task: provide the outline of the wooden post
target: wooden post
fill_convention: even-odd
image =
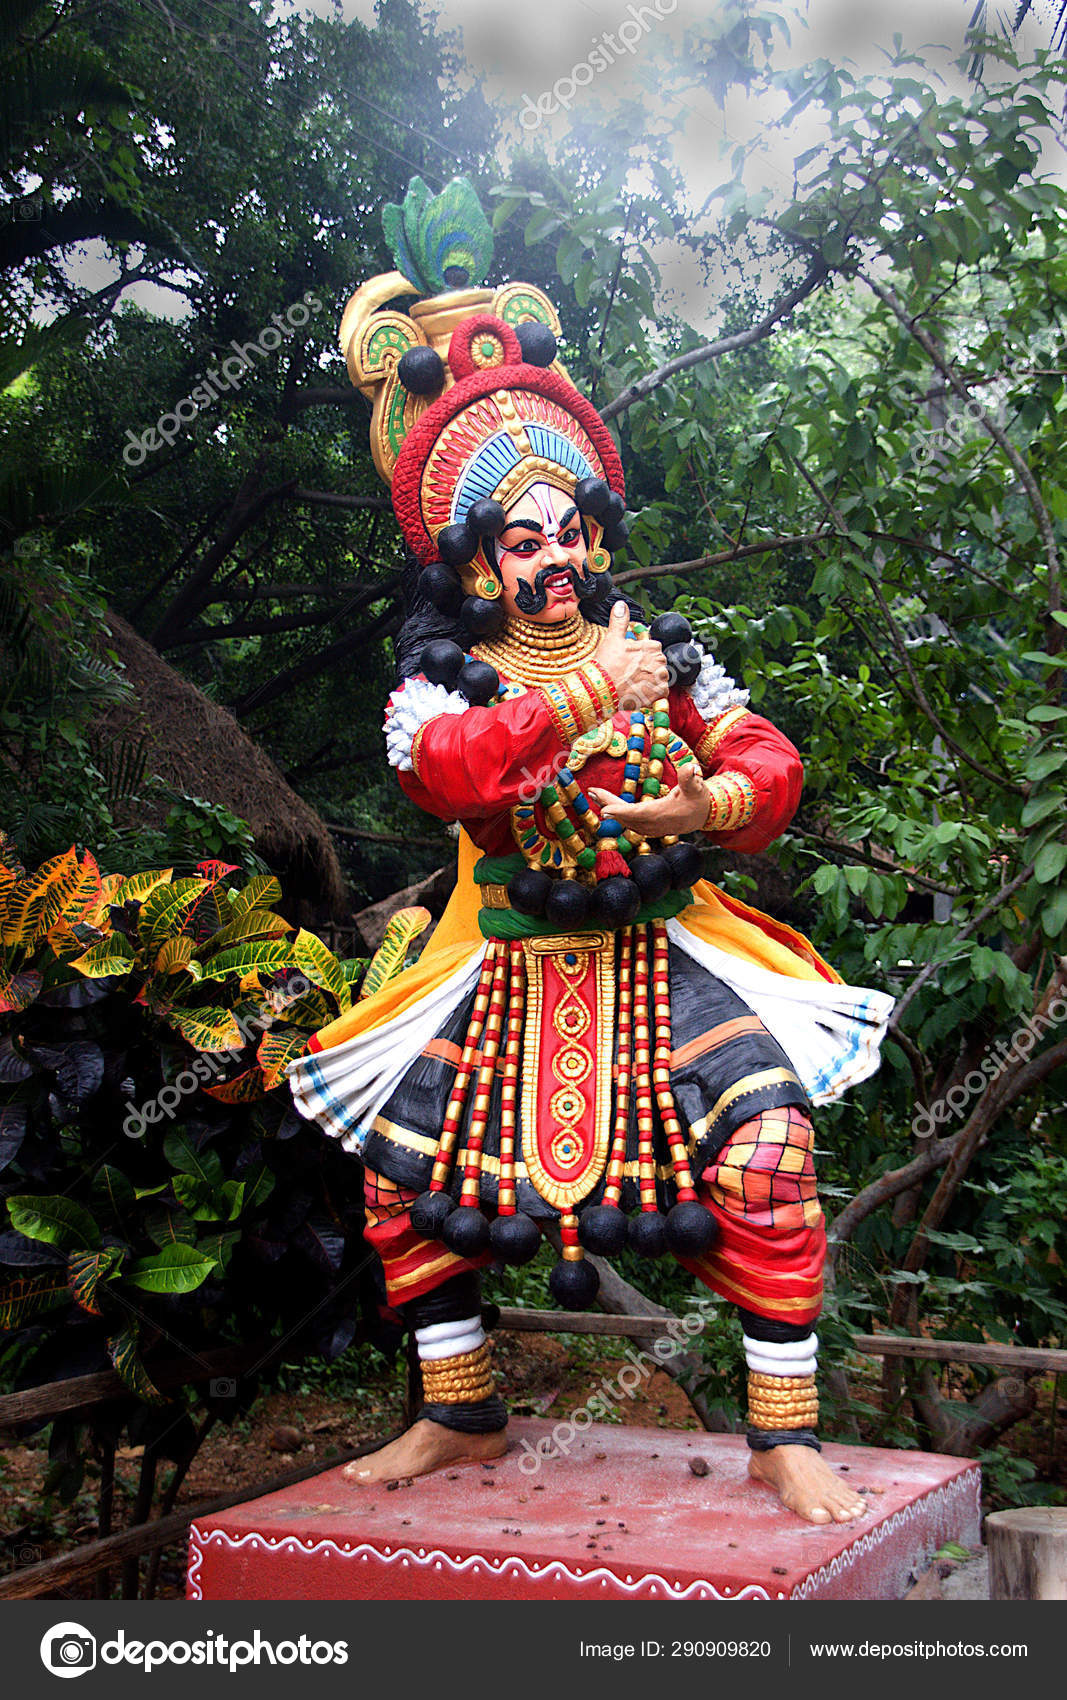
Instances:
[[[996,1600],[1067,1600],[1067,1508],[1027,1507],[994,1513],[987,1517],[985,1525],[989,1556],[990,1598]]]

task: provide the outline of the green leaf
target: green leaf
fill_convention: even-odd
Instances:
[[[281,885],[273,875],[257,875],[250,879],[243,889],[232,897],[230,907],[232,916],[236,917],[257,908],[269,908],[282,897]]]
[[[292,946],[292,959],[312,983],[331,993],[335,997],[342,1012],[349,1008],[351,1001],[351,993],[338,959],[317,936],[301,927]]]
[[[196,1290],[216,1266],[216,1259],[205,1255],[195,1247],[177,1241],[152,1256],[139,1259],[125,1271],[125,1281],[147,1292],[171,1294],[184,1294]]]
[[[224,979],[229,973],[243,976],[255,969],[260,969],[273,971],[289,964],[293,959],[291,947],[287,942],[251,942],[226,949],[207,959],[203,965],[203,974],[206,979]]]
[[[52,1195],[16,1195],[6,1200],[13,1227],[28,1238],[70,1249],[77,1247],[98,1247],[100,1240],[100,1230],[90,1212],[70,1198]]]
[[[164,1155],[174,1169],[197,1178],[213,1190],[221,1186],[223,1178],[222,1164],[217,1153],[207,1148],[198,1150],[184,1130],[177,1130],[169,1133],[164,1142]]]
[[[1044,844],[1036,855],[1034,863],[1035,877],[1040,884],[1047,884],[1058,878],[1067,862],[1067,844],[1056,842]]]

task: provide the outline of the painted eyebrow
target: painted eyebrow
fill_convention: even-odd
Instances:
[[[500,535],[501,536],[514,529],[521,529],[535,535],[543,535],[542,525],[538,522],[522,519],[507,523]]]

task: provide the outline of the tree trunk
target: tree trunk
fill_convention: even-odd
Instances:
[[[1026,1507],[994,1513],[987,1518],[985,1526],[989,1554],[990,1596],[991,1600],[1067,1600],[1067,1508]]]

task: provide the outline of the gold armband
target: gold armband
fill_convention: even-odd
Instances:
[[[748,776],[728,770],[704,782],[709,798],[708,812],[702,828],[703,832],[716,834],[735,831],[747,824],[755,813],[756,803],[755,787]]]
[[[426,1402],[432,1404],[457,1404],[474,1403],[492,1396],[495,1391],[490,1360],[490,1347],[487,1341],[477,1349],[448,1358],[422,1361],[420,1365]]]
[[[562,676],[559,680],[543,683],[539,686],[547,701],[560,741],[569,748],[583,734],[610,720],[618,708],[619,694],[608,674],[595,662],[587,662],[578,669]]]

